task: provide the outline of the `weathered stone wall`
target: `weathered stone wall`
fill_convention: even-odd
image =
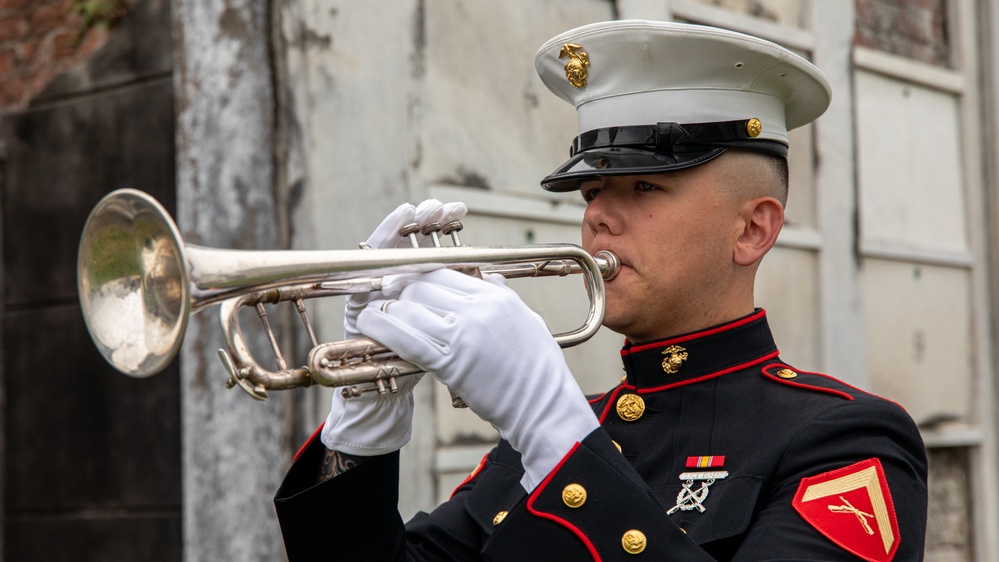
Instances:
[[[933,562],[954,562],[973,560],[970,540],[971,516],[970,512],[973,499],[971,495],[967,469],[968,461],[968,451],[964,448],[938,448],[929,450],[929,484],[930,488],[927,535],[926,560]]]
[[[104,194],[119,187],[133,187],[149,191],[171,209],[174,205],[174,112],[168,0],[144,0],[102,39],[103,34],[90,35],[78,52],[64,44],[80,25],[79,17],[68,11],[69,2],[5,2],[0,34],[16,31],[21,35],[0,44],[0,58],[14,56],[20,67],[1,78],[3,103],[13,103],[0,121],[0,147],[6,148],[0,187],[2,191],[2,341],[3,421],[6,450],[3,459],[3,559],[13,562],[30,561],[131,560],[176,561],[181,559],[181,495],[179,386],[176,366],[153,379],[135,380],[116,373],[98,354],[85,330],[76,295],[76,251],[86,214]],[[85,62],[56,75],[88,51],[93,51]]]
[[[930,64],[947,67],[951,65],[951,42],[948,35],[947,0],[856,0],[856,23],[855,44],[876,49]]]
[[[809,28],[811,24],[810,2],[798,0],[699,0],[700,2],[720,7],[738,13],[747,15],[767,21],[771,21],[789,27]]]
[[[177,220],[187,241],[225,249],[275,250],[280,246],[274,170],[275,109],[270,36],[270,3],[251,0],[212,1],[174,0],[173,7],[177,111]],[[224,345],[218,323],[217,308],[191,317],[181,355],[181,381],[183,453],[184,560],[188,562],[227,560],[271,562],[285,556],[272,499],[288,463],[288,441],[285,434],[283,392],[261,404],[237,390],[227,390],[223,383],[227,377],[216,352]],[[262,345],[253,345],[256,354],[267,353]]]
[[[856,14],[854,44],[932,65],[950,67],[952,60],[952,46],[948,31],[948,2],[944,0],[855,0]],[[970,493],[969,482],[970,468],[968,450],[960,447],[950,448],[932,448],[928,451],[929,463],[929,511],[926,544],[926,560],[945,562],[972,560],[971,537],[971,506],[974,500]]]

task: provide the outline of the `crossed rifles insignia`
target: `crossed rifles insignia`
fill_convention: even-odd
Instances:
[[[900,542],[899,530],[892,499],[882,465],[877,458],[871,458],[839,469],[802,479],[792,505],[802,518],[819,532],[844,549],[866,560],[878,562],[887,562],[892,560]]]
[[[696,510],[702,513],[706,510],[703,504],[708,495],[710,486],[718,480],[728,477],[728,471],[712,471],[708,472],[689,472],[681,473],[679,477],[684,482],[681,490],[677,496],[677,504],[666,512],[668,516],[679,511],[689,511]],[[700,486],[695,491],[693,487],[695,482],[700,482]]]
[[[725,478],[730,474],[726,471],[720,470],[712,471],[694,471],[681,473],[679,477],[683,484],[682,488],[677,496],[676,505],[666,512],[668,516],[679,511],[689,511],[696,510],[702,514],[706,509],[703,504],[709,493],[709,487],[717,481]],[[720,468],[724,466],[726,456],[691,456],[686,459],[686,468]],[[700,486],[695,490],[693,487],[696,482],[700,482]]]

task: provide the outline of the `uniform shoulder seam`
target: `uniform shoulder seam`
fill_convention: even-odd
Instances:
[[[778,362],[766,365],[761,370],[761,375],[770,380],[788,386],[832,395],[853,401],[855,396],[844,390],[811,384],[804,380],[799,380],[799,375],[805,375],[821,377],[847,387],[855,391],[859,390],[835,378],[824,374],[799,370],[783,363]],[[792,371],[791,376],[782,376],[785,371]]]

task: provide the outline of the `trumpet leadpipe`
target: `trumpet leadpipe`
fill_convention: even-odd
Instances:
[[[553,259],[551,260],[515,262],[503,264],[485,264],[474,268],[469,264],[461,264],[450,266],[454,269],[468,271],[473,269],[480,274],[498,274],[507,279],[565,276],[584,273],[585,268],[576,261],[565,259]],[[328,296],[369,293],[382,290],[382,277],[353,277],[355,278],[320,282],[313,285],[315,293],[311,296]],[[611,281],[620,270],[620,260],[613,252],[602,250],[592,257],[603,281]],[[293,300],[288,297],[279,300]]]
[[[585,268],[578,262],[571,260],[545,260],[485,266],[481,269],[483,273],[499,274],[508,279],[556,276],[564,276],[583,273]],[[620,259],[610,251],[602,250],[592,257],[603,281],[610,281],[616,276],[620,268]]]

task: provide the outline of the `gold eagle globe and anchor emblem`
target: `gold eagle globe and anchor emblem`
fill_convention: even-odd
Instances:
[[[568,57],[568,60],[564,66],[566,77],[571,86],[575,88],[581,88],[586,86],[588,74],[587,68],[590,64],[588,54],[581,50],[582,46],[569,43],[565,43],[559,54],[559,60]]]
[[[677,345],[673,345],[666,348],[662,353],[665,357],[663,358],[662,367],[667,374],[674,374],[678,372],[683,362],[687,360],[688,354],[685,348]]]

